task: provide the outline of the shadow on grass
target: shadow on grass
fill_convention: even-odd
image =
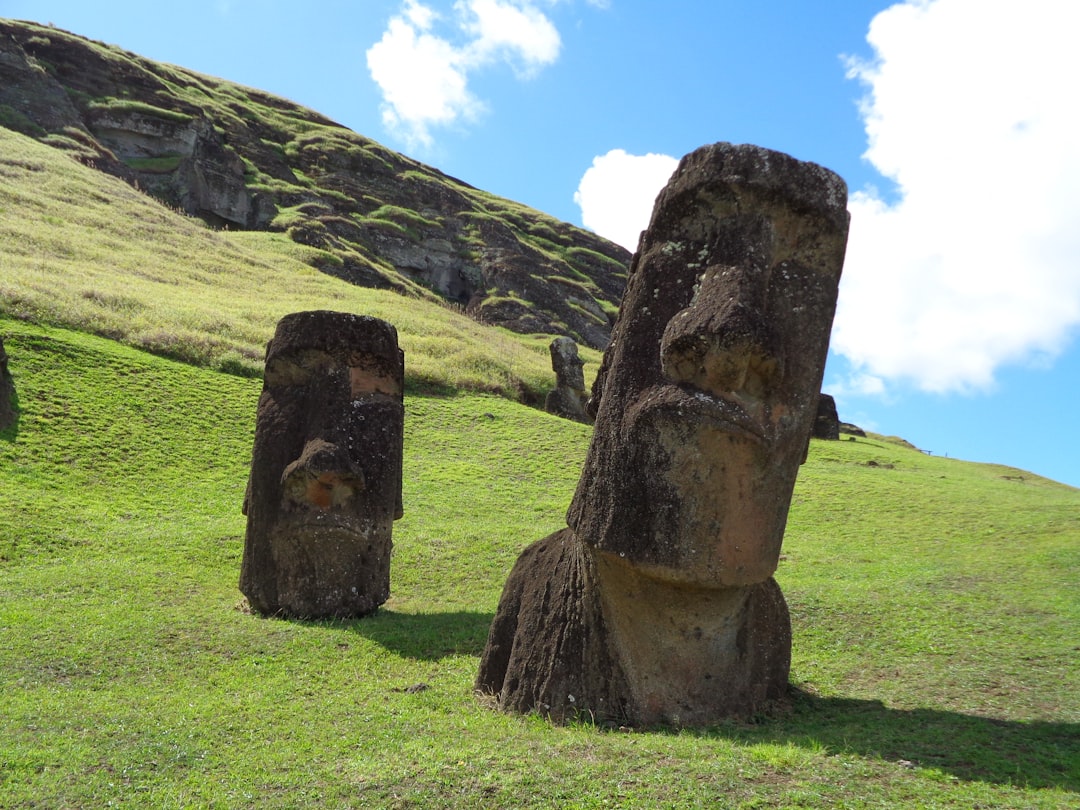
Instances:
[[[920,769],[933,769],[957,779],[1036,788],[1057,788],[1075,792],[1080,791],[1080,724],[1006,721],[932,709],[897,710],[887,708],[878,701],[818,697],[795,689],[792,714],[756,726],[713,729],[706,734],[740,739],[748,743],[772,742],[827,749],[831,753],[849,752],[862,756],[877,757]]]
[[[7,358],[4,352],[2,341],[0,343],[0,438],[7,441],[14,442],[18,435],[20,411],[19,399],[12,376],[7,372]]]
[[[433,660],[454,655],[480,655],[486,643],[489,628],[494,614],[469,612],[424,613],[410,614],[381,609],[372,616],[348,623],[348,629],[404,657],[421,660]]]

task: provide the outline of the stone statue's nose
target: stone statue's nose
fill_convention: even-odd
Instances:
[[[765,397],[781,372],[777,342],[765,312],[765,282],[762,273],[739,267],[711,267],[703,274],[691,305],[675,315],[666,327],[660,346],[662,369],[666,377],[676,382],[687,383],[716,394],[731,393],[758,399]]]
[[[313,439],[306,444],[300,456],[286,467],[282,475],[283,494],[287,503],[301,507],[312,507],[325,510],[346,505],[364,486],[364,477],[362,472],[351,460],[348,454],[338,445],[319,439]]]

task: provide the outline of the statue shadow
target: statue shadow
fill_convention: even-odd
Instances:
[[[21,412],[18,394],[11,378],[0,376],[0,440],[14,442],[18,437]]]
[[[1028,722],[1008,721],[933,709],[888,709],[880,701],[816,697],[794,688],[791,713],[758,725],[717,727],[700,732],[705,736],[720,736],[749,743],[772,742],[821,749],[837,754],[845,752],[888,760],[909,768],[934,770],[958,780],[1080,792],[1080,724],[1038,721]]]
[[[346,626],[351,631],[405,658],[428,661],[456,655],[480,656],[486,643],[489,629],[494,617],[492,613],[458,612],[434,613],[404,613],[381,609],[371,616],[348,622]]]

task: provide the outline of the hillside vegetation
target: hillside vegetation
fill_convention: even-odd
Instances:
[[[414,388],[487,390],[536,403],[554,384],[546,336],[527,336],[481,325],[439,300],[356,286],[311,268],[322,253],[270,232],[210,230],[204,223],[171,210],[115,178],[84,167],[64,153],[0,127],[0,314],[70,327],[111,338],[159,354],[239,374],[260,375],[263,352],[278,319],[289,311],[331,309],[364,313],[389,320],[397,326],[407,358],[407,383]],[[583,347],[581,356],[595,367],[600,354]]]
[[[267,93],[144,58],[113,45],[92,41],[51,27],[0,19],[0,125],[34,138],[218,228],[275,232],[291,243],[317,248],[304,259],[319,271],[361,286],[392,289],[417,297],[447,301],[480,322],[502,325],[522,334],[565,334],[588,346],[601,349],[608,339],[630,258],[626,250],[591,233],[514,202],[494,196],[393,151],[312,111]]]

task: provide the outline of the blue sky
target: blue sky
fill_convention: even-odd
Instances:
[[[933,454],[1011,465],[1080,487],[1080,169],[1076,135],[1080,119],[1080,51],[1069,38],[1079,15],[1066,0],[909,0],[905,3],[776,1],[516,0],[194,0],[172,5],[74,0],[0,0],[0,16],[44,22],[161,60],[286,96],[378,141],[475,185],[593,229],[630,247],[675,159],[707,142],[752,142],[822,164],[846,178],[851,192],[852,231],[824,389],[836,395],[842,420],[905,438]]]

